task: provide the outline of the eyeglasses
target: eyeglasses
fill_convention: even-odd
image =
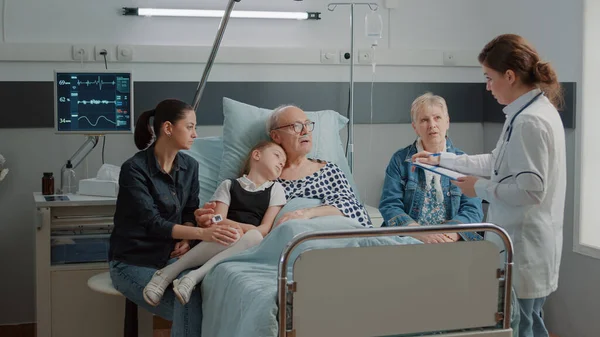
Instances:
[[[288,127],[293,127],[294,132],[298,133],[298,134],[302,132],[303,128],[306,127],[307,131],[311,132],[314,130],[315,122],[311,121],[308,121],[304,123],[299,122],[295,122],[295,123],[282,126],[275,128],[271,130],[276,130]]]

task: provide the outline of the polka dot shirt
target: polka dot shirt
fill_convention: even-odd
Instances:
[[[365,209],[358,201],[343,171],[335,164],[327,162],[325,166],[313,174],[304,178],[296,180],[290,180],[278,179],[284,188],[287,200],[295,198],[307,198],[320,199],[323,204],[335,207],[347,217],[355,220],[365,227],[372,227],[370,219]]]

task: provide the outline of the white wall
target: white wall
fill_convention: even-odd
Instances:
[[[562,81],[580,81],[581,1],[541,0],[522,1],[462,0],[451,1],[437,0],[403,0],[399,9],[383,12],[387,36],[380,43],[381,53],[401,57],[406,51],[447,50],[473,51],[473,55],[463,53],[469,60],[490,39],[499,33],[516,32],[529,38],[544,56],[555,64]],[[47,52],[54,46],[67,46],[74,43],[180,46],[206,46],[212,44],[218,20],[122,17],[116,12],[123,6],[147,6],[166,7],[174,1],[96,1],[56,0],[52,2],[33,0],[8,0],[3,26],[6,43],[0,45],[0,56],[6,55],[8,46],[25,43],[39,47],[35,62],[0,62],[0,81],[39,80],[50,81],[53,68],[79,67],[78,63],[43,62],[55,58]],[[0,255],[4,257],[4,267],[12,276],[0,278],[0,324],[35,321],[32,202],[31,193],[40,189],[41,172],[54,171],[56,176],[64,162],[85,139],[77,136],[55,136],[50,129],[0,129],[0,152],[7,157],[11,172],[0,186]],[[299,2],[288,0],[254,0],[241,2],[237,9],[265,9],[321,11],[323,20],[315,22],[260,21],[232,20],[223,42],[223,46],[290,47],[309,49],[331,48],[340,49],[348,48],[348,10],[341,8],[332,13],[327,11],[323,0],[306,0]],[[415,139],[410,125],[358,125],[355,130],[356,156],[355,176],[360,192],[369,204],[377,205],[385,167],[392,153]],[[287,64],[271,65],[217,64],[211,74],[211,81],[348,81],[348,68],[344,66]],[[378,66],[377,81],[471,82],[483,80],[479,68],[453,67],[426,67],[415,63],[402,66]],[[114,64],[111,66],[133,68],[139,81],[166,80],[199,81],[204,64],[192,63],[169,64],[167,58],[153,63]],[[451,135],[456,144],[467,152],[476,153],[487,149],[488,139],[494,139],[493,132],[487,132],[488,125],[470,124],[451,124]],[[556,313],[552,324],[563,337],[592,337],[592,323],[578,320],[577,308],[569,308],[573,319],[565,323],[566,308],[550,302],[549,313]],[[107,139],[105,158],[107,162],[118,165],[135,151],[131,137],[110,135]],[[100,164],[100,146],[87,159],[87,175],[83,164],[78,170],[79,177],[94,175]],[[179,7],[200,7],[221,8],[223,1],[180,0],[175,3]],[[600,292],[590,286],[573,289],[565,285],[564,291],[594,296]],[[357,17],[357,48],[369,46],[361,37],[363,9]],[[356,81],[368,81],[371,77],[368,67],[357,68]],[[201,136],[220,135],[221,127],[200,127]],[[531,13],[561,18],[559,20],[531,20]],[[572,282],[584,275],[585,269],[573,266]],[[101,67],[101,63],[85,64],[86,68]],[[590,265],[600,266],[599,261],[589,261]],[[588,303],[585,309],[599,309]],[[574,331],[570,322],[578,324]]]

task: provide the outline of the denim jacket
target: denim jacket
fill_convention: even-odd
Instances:
[[[425,172],[420,168],[411,173],[411,157],[417,153],[416,141],[409,146],[399,150],[392,156],[387,168],[379,208],[384,220],[382,227],[395,226],[405,226],[417,220],[423,207],[425,196]],[[450,182],[449,178],[442,176],[441,181],[446,212],[446,224],[456,224],[479,223],[483,221],[483,212],[481,198],[470,198],[462,194],[461,190]],[[463,240],[482,240],[481,234],[473,233],[459,233]],[[453,146],[451,140],[447,137],[446,151],[459,155],[465,153]]]

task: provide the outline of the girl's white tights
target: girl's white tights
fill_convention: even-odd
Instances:
[[[221,244],[213,242],[201,242],[188,252],[182,256],[175,262],[156,272],[144,290],[144,297],[147,302],[152,305],[158,305],[168,285],[172,282],[174,283],[174,290],[177,296],[182,303],[187,303],[194,287],[201,281],[211,268],[219,262],[227,258],[254,246],[258,245],[263,239],[262,234],[257,230],[250,230],[243,235],[240,239],[230,246],[225,246]],[[190,272],[180,280],[174,280],[182,271],[201,266],[201,267]]]

